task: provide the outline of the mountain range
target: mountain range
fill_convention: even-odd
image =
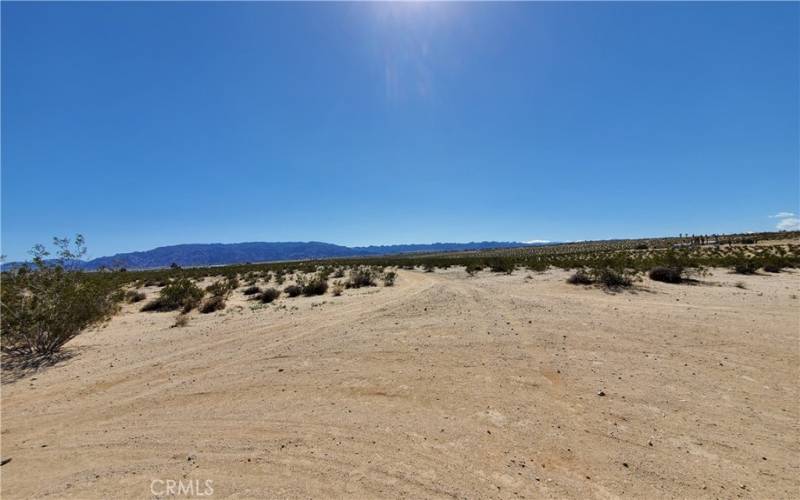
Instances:
[[[84,261],[76,261],[73,265],[90,271],[105,268],[146,269],[168,267],[174,263],[183,267],[221,265],[276,261],[391,255],[407,253],[464,251],[497,248],[510,248],[548,244],[542,243],[504,242],[492,241],[460,243],[407,244],[357,247],[350,247],[328,243],[313,242],[254,242],[234,243],[184,244],[160,247],[149,250],[117,254]],[[3,265],[3,270],[20,266],[23,262],[11,262]]]

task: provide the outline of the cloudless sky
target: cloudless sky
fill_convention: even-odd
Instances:
[[[775,229],[777,212],[799,212],[800,4],[796,3],[402,3],[2,3],[2,250],[10,260],[23,259],[31,246],[57,235],[85,233],[92,257],[176,243],[315,240],[349,245],[482,240],[572,240]]]

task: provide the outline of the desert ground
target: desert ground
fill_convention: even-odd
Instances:
[[[644,279],[631,290],[614,293],[596,287],[567,285],[565,271],[466,274],[462,268],[432,272],[400,271],[395,286],[346,290],[342,296],[282,298],[269,306],[249,301],[237,290],[224,311],[203,315],[193,311],[187,327],[171,328],[176,313],[146,313],[129,304],[105,326],[80,335],[66,346],[72,356],[49,368],[2,385],[2,457],[2,498],[148,498],[165,496],[165,482],[198,480],[202,494],[209,479],[216,498],[397,498],[800,498],[800,271],[742,276],[718,268],[695,284],[670,285]]]

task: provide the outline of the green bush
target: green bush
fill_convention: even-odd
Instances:
[[[394,285],[396,278],[397,274],[393,271],[389,271],[383,275],[383,278],[384,286],[390,287]]]
[[[593,281],[610,288],[628,287],[632,285],[632,279],[622,272],[611,268],[602,268],[597,270],[593,270]]]
[[[179,278],[161,289],[159,293],[159,297],[146,304],[141,310],[146,312],[159,311],[170,311],[181,309],[185,312],[187,312],[198,306],[205,293],[187,278]]]
[[[0,290],[0,335],[3,351],[10,354],[28,356],[49,356],[59,351],[62,346],[85,329],[108,320],[117,309],[117,304],[123,297],[114,281],[101,275],[69,269],[69,263],[85,255],[84,238],[79,234],[74,241],[75,250],[71,249],[72,242],[68,239],[53,239],[59,250],[56,264],[45,262],[45,257],[49,254],[41,244],[34,247],[34,266],[21,268],[15,271],[4,273]]]
[[[483,264],[475,263],[468,263],[465,267],[465,269],[469,276],[473,276],[478,272],[482,271],[484,269],[484,265]]]
[[[494,259],[489,262],[489,266],[491,271],[497,273],[501,273],[512,274],[516,267],[515,263],[507,259]]]

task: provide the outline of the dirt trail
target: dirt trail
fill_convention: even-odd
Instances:
[[[429,273],[401,271],[395,287],[348,290],[342,297],[282,298],[276,305],[256,306],[237,294],[222,313],[192,316],[187,328],[170,328],[175,314],[139,312],[130,305],[105,328],[83,334],[69,345],[76,356],[35,375],[2,386],[2,455],[13,460],[2,467],[2,497],[152,497],[164,492],[163,480],[212,480],[214,497],[457,497],[461,498],[620,497],[796,498],[800,489],[800,416],[798,382],[800,371],[800,273],[742,277],[718,270],[697,286],[660,284],[646,280],[633,291],[611,294],[598,289],[566,285],[563,272],[466,275],[462,269]]]

